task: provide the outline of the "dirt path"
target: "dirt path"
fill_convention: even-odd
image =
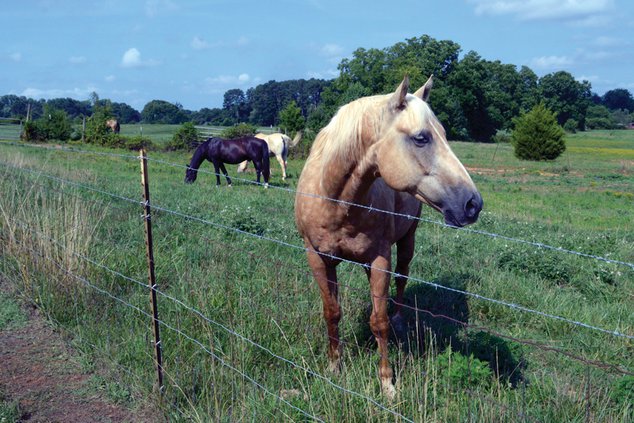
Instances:
[[[64,342],[61,337],[38,313],[33,307],[24,307],[28,320],[26,324],[17,329],[8,328],[0,331],[0,389],[9,400],[18,401],[21,418],[20,422],[61,422],[65,423],[78,422],[147,422],[160,421],[129,410],[124,407],[111,403],[89,386],[92,375],[82,371],[72,351]],[[7,283],[0,278],[0,289],[7,293]]]

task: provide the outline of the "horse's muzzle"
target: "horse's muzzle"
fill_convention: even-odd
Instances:
[[[470,192],[465,195],[460,196],[461,200],[455,203],[455,207],[445,207],[442,211],[445,219],[445,223],[452,226],[462,227],[476,222],[483,207],[483,200],[479,192],[475,191],[476,192]]]

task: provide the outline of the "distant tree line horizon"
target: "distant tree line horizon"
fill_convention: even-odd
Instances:
[[[61,110],[73,121],[91,116],[96,106],[106,107],[122,124],[139,123],[181,124],[187,122],[203,125],[229,126],[244,123],[260,126],[277,126],[280,121],[280,112],[293,102],[299,108],[308,128],[316,132],[324,126],[342,105],[363,96],[392,92],[405,75],[409,75],[413,87],[421,86],[431,74],[435,77],[430,102],[432,108],[445,127],[449,139],[481,141],[489,141],[500,131],[512,131],[514,119],[541,103],[556,114],[558,123],[568,131],[627,127],[634,119],[634,99],[630,91],[624,88],[611,89],[601,96],[593,92],[590,82],[577,80],[567,71],[554,72],[540,77],[528,67],[486,60],[473,50],[461,56],[460,44],[447,40],[438,40],[426,35],[405,40],[387,48],[356,49],[351,58],[343,59],[338,66],[339,76],[330,80],[318,79],[272,80],[245,91],[236,87],[225,92],[221,108],[202,108],[197,111],[186,110],[181,104],[158,100],[149,101],[140,112],[127,104],[100,98],[93,92],[89,99],[81,101],[70,98],[35,99],[14,95],[0,96],[0,117],[25,119],[28,109],[33,119],[38,119],[47,110]]]

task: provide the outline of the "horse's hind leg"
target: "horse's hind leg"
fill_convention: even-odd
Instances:
[[[217,186],[221,185],[220,184],[220,165],[222,164],[215,161],[213,162],[212,162],[214,166],[214,169],[216,177]]]
[[[277,155],[275,156],[282,170],[282,180],[285,180],[287,175],[286,174],[286,163],[284,159],[281,155]]]
[[[328,336],[328,344],[329,370],[336,373],[340,371],[341,349],[339,339],[339,322],[341,318],[341,308],[338,301],[338,285],[336,271],[336,264],[330,260],[326,263],[324,258],[312,251],[312,247],[306,242],[308,262],[314,277],[319,287],[323,305],[323,315],[326,323]]]
[[[242,162],[238,165],[237,172],[239,173],[246,172],[248,167],[248,161],[246,160]]]
[[[226,179],[229,186],[231,186],[232,183],[227,171],[224,165],[224,163],[220,162],[219,164],[220,168]],[[219,179],[219,176],[218,177]]]

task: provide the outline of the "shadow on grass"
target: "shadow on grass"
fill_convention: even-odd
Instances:
[[[433,350],[441,352],[450,347],[454,351],[487,362],[494,373],[514,387],[524,380],[523,374],[526,364],[521,344],[498,337],[486,331],[470,327],[468,302],[465,294],[422,284],[409,284],[404,293],[404,305],[401,310],[402,320],[398,322],[392,321],[392,329],[391,343],[397,345],[402,351],[415,355],[423,355],[429,351],[430,341],[435,344]],[[433,283],[465,292],[477,276],[466,273],[450,274],[443,275]],[[369,306],[364,321],[359,326],[358,339],[368,340],[364,347],[376,345],[368,323],[371,310]],[[395,307],[392,302],[390,315],[393,315]]]

